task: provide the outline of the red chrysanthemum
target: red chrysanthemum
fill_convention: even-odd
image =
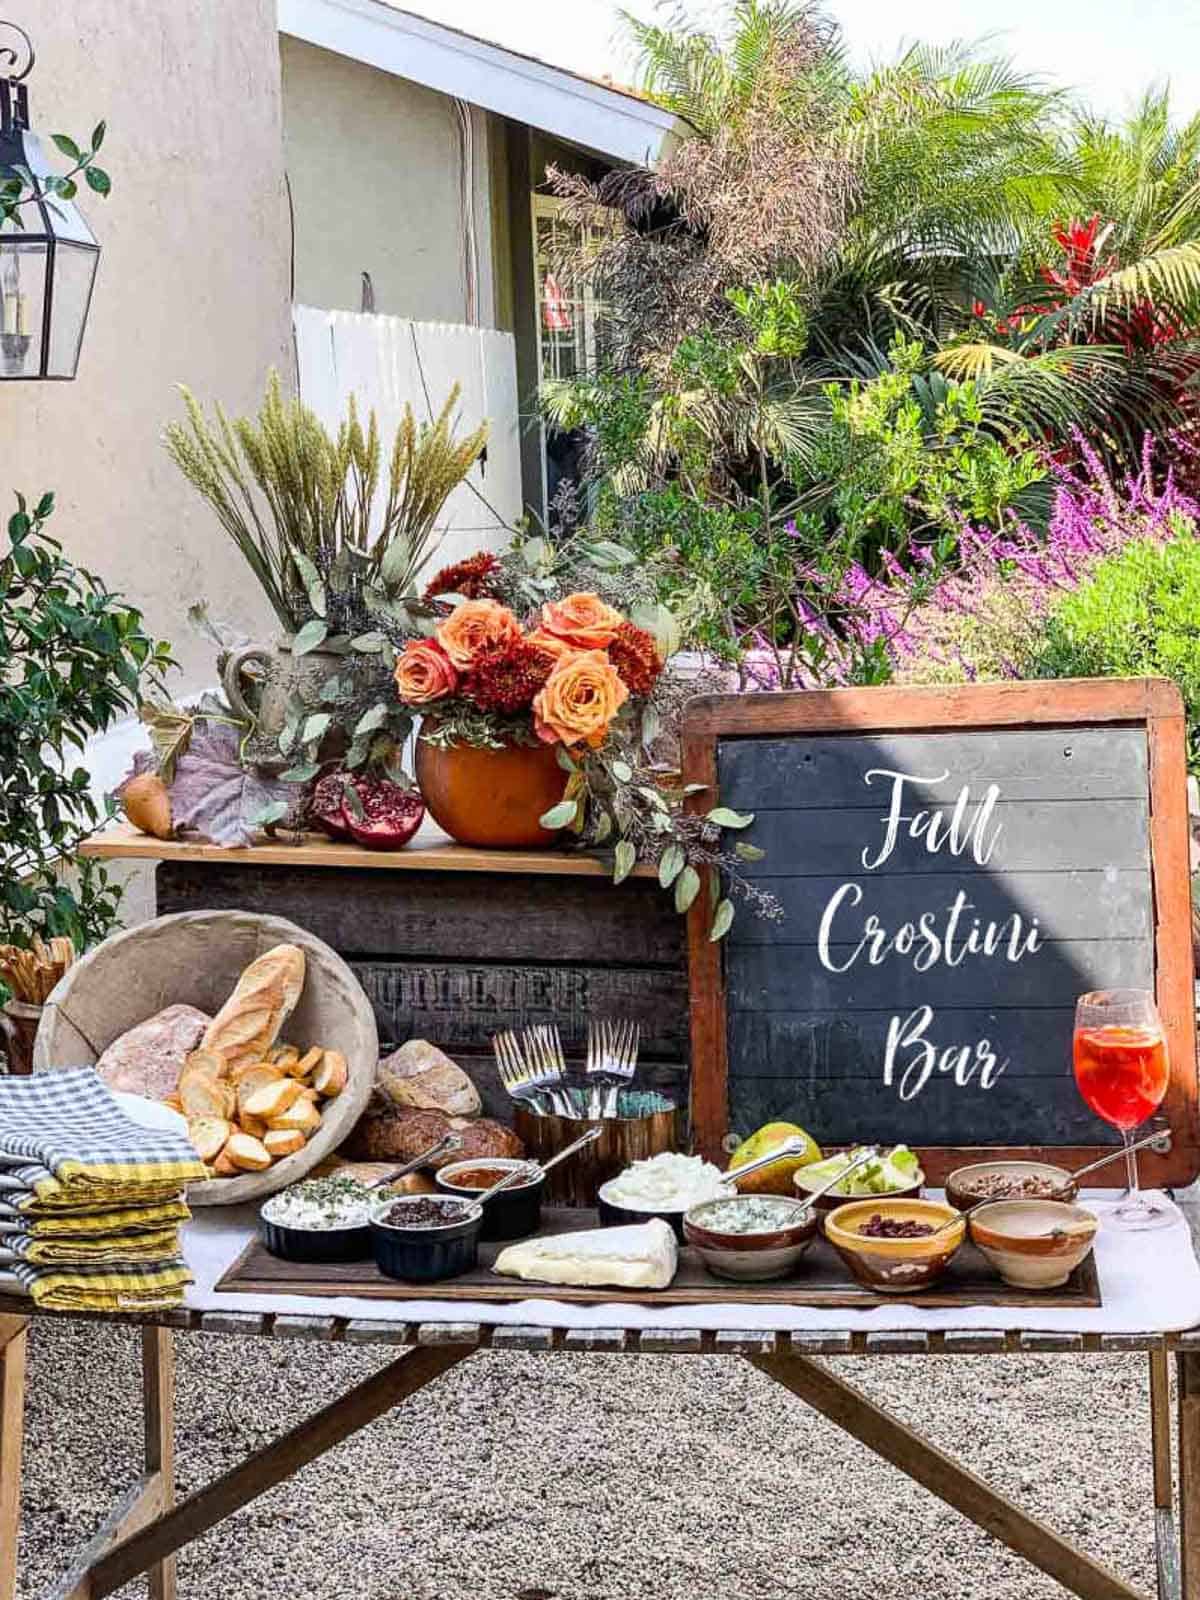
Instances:
[[[552,654],[523,639],[519,639],[484,650],[463,680],[462,692],[483,710],[511,714],[527,709],[548,678],[555,664]]]
[[[650,693],[662,669],[656,642],[650,633],[626,620],[618,629],[614,638],[607,647],[608,656],[628,690],[636,696],[645,696]]]
[[[496,598],[495,574],[500,564],[498,558],[490,552],[480,552],[475,555],[441,569],[426,587],[424,598],[429,601],[442,594],[458,594],[467,599]]]

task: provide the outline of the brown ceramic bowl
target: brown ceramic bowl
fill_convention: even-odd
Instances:
[[[705,1201],[687,1211],[682,1220],[685,1241],[694,1249],[709,1272],[717,1277],[746,1282],[767,1281],[789,1276],[818,1233],[819,1219],[813,1208],[800,1201],[777,1196],[748,1196]],[[759,1232],[734,1232],[706,1220],[725,1207],[747,1208],[768,1200],[789,1211],[791,1219],[783,1226]]]
[[[987,1178],[1005,1179],[1015,1185],[1023,1179],[1037,1178],[1068,1186],[1063,1198],[1067,1202],[1075,1200],[1077,1189],[1071,1173],[1066,1169],[1045,1162],[1014,1160],[996,1160],[977,1163],[957,1168],[948,1175],[945,1188],[947,1202],[962,1212],[986,1199],[1005,1200],[1011,1199],[1036,1198],[1015,1193],[987,1196],[975,1191],[971,1185]]]
[[[839,1207],[825,1218],[825,1235],[858,1282],[878,1292],[900,1295],[922,1290],[937,1282],[965,1241],[967,1223],[951,1206],[938,1201],[881,1197],[861,1199]],[[895,1221],[911,1221],[938,1227],[953,1220],[954,1225],[937,1234],[906,1238],[879,1238],[862,1235],[861,1229],[876,1215]]]
[[[1053,1201],[1018,1199],[994,1202],[981,1207],[968,1221],[972,1241],[1007,1284],[1026,1289],[1047,1289],[1061,1286],[1091,1251],[1099,1220],[1082,1206]]]
[[[813,1201],[812,1204],[823,1222],[832,1212],[858,1199],[885,1201],[920,1198],[925,1179],[923,1171],[918,1168],[918,1174],[913,1183],[903,1188],[890,1190],[877,1196],[847,1196],[833,1191]],[[806,1179],[805,1169],[800,1169],[793,1176],[792,1182],[800,1199],[804,1199],[825,1180]]]

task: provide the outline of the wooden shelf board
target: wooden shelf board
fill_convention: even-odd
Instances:
[[[285,866],[420,871],[439,871],[607,877],[612,873],[608,862],[592,856],[555,851],[510,851],[473,849],[450,842],[423,842],[420,832],[414,844],[400,851],[372,851],[307,833],[299,843],[266,840],[246,850],[185,841],[164,841],[134,830],[129,824],[119,824],[87,840],[79,849],[80,855],[108,860],[137,859],[184,862],[205,861],[261,866]],[[657,871],[651,864],[645,864],[635,868],[633,876],[654,877]]]

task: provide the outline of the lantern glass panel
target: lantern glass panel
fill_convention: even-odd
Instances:
[[[0,379],[35,378],[40,375],[47,275],[48,248],[45,242],[23,240],[4,231],[0,236]]]
[[[52,378],[71,378],[75,376],[99,254],[95,249],[60,241],[55,245],[53,265],[50,336],[46,376]]]

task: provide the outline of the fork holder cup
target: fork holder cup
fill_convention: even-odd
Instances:
[[[530,1157],[543,1163],[594,1127],[601,1127],[601,1137],[546,1173],[545,1203],[554,1206],[594,1208],[599,1187],[635,1161],[678,1148],[681,1131],[680,1110],[675,1107],[637,1116],[596,1120],[570,1119],[554,1115],[538,1116],[519,1103],[514,1108],[514,1126]]]

